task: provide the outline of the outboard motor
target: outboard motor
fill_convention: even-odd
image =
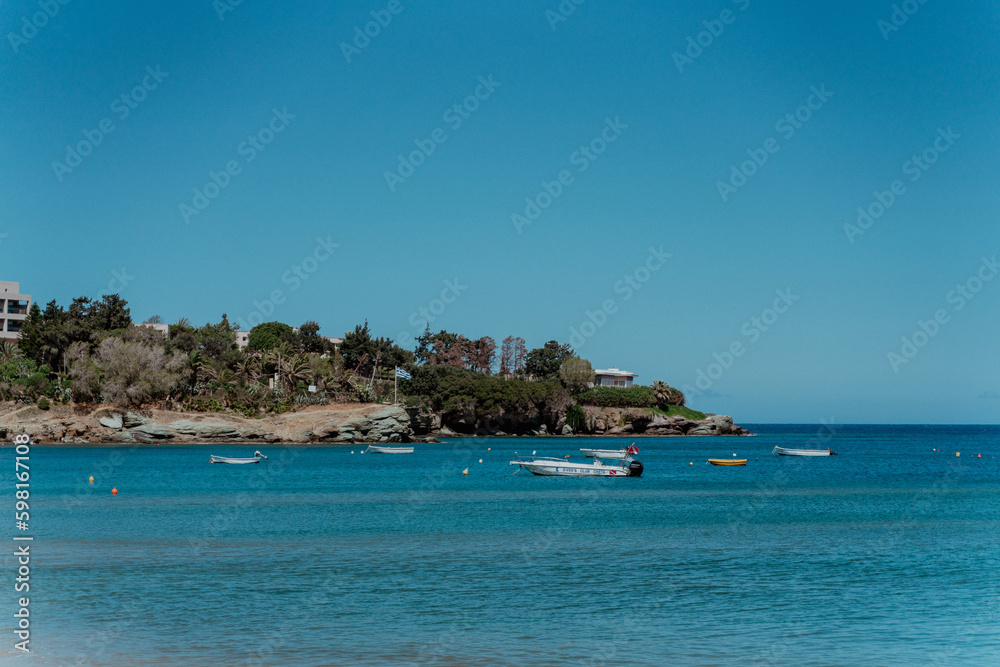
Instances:
[[[643,470],[643,463],[634,460],[629,463],[628,476],[641,477]]]

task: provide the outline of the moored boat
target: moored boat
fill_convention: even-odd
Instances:
[[[380,454],[411,454],[415,451],[413,447],[397,447],[383,446],[369,445],[362,453],[368,452]]]
[[[585,457],[590,458],[598,457],[596,458],[623,459],[628,453],[626,449],[620,449],[616,450],[608,449],[593,449],[581,448],[580,451]]]
[[[258,451],[255,451],[254,456],[250,458],[226,457],[214,455],[210,455],[210,463],[243,464],[253,464],[257,463],[262,459],[267,459],[267,457]]]
[[[633,450],[638,451],[633,447],[629,447],[625,456],[615,463],[609,464],[602,461],[598,457],[594,457],[591,463],[576,463],[565,459],[546,457],[535,457],[531,460],[523,460],[514,452],[514,458],[509,465],[518,465],[519,469],[525,469],[537,476],[569,476],[580,477],[589,476],[612,477],[638,477],[642,475],[643,467],[641,462],[633,460],[632,456]]]
[[[713,459],[711,458],[707,460],[710,464],[718,466],[745,466],[747,462],[747,459]]]
[[[775,446],[771,453],[786,456],[808,456],[812,457],[825,456],[835,456],[838,455],[829,448],[821,450],[813,449],[800,449],[784,448],[777,446]]]

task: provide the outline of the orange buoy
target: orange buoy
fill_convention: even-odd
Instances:
[[[116,487],[113,487],[111,492],[113,496],[118,494],[118,491]]]
[[[979,454],[978,453],[977,458],[981,458],[981,454]]]

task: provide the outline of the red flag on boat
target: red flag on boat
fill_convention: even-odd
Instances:
[[[631,455],[636,455],[639,451],[637,447],[633,445],[630,445],[627,449],[627,453]]]

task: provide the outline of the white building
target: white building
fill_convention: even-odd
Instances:
[[[607,369],[595,369],[595,386],[601,386],[627,388],[633,386],[633,382],[634,378],[638,377],[637,374],[621,370],[615,367]]]
[[[164,338],[169,338],[170,325],[165,323],[141,323],[134,325],[137,326],[150,328],[161,333]]]
[[[17,340],[31,305],[31,295],[20,294],[20,287],[18,282],[0,281],[0,340]]]

